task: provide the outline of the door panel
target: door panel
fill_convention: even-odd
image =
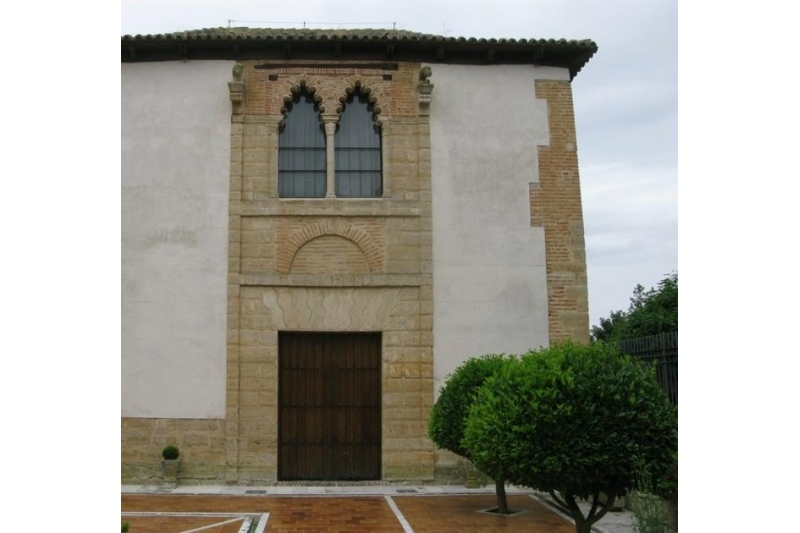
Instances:
[[[279,423],[278,478],[284,480],[355,480],[380,479],[380,440],[381,420],[380,355],[381,333],[279,333]]]

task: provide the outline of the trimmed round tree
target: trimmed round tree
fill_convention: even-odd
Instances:
[[[478,468],[504,471],[509,482],[547,492],[575,519],[577,533],[590,533],[592,525],[608,512],[615,499],[628,491],[640,464],[645,463],[652,472],[667,471],[677,452],[677,413],[658,384],[652,367],[618,354],[615,348],[600,342],[587,346],[569,342],[526,354],[517,359],[511,359],[479,389],[471,406],[464,433],[463,445]],[[576,502],[583,498],[592,504],[585,516]]]
[[[470,358],[461,365],[449,376],[440,390],[439,396],[431,411],[428,429],[429,436],[438,448],[447,450],[470,461],[472,461],[466,448],[462,446],[466,419],[475,394],[485,381],[501,368],[508,359],[502,355],[488,354],[483,356]],[[495,480],[498,508],[498,512],[508,514],[508,509],[505,488],[505,477],[502,469],[487,470],[477,467]]]

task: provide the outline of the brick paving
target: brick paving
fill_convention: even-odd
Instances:
[[[203,527],[209,528],[202,530],[206,533],[238,533],[244,521],[244,517],[233,522],[224,524],[233,518],[218,517],[214,518],[206,517],[129,517],[123,516],[122,521],[128,522],[130,526],[130,533],[179,533]],[[207,527],[220,523],[224,523],[216,527]]]
[[[266,531],[270,533],[337,533],[354,532],[403,533],[403,529],[384,497],[350,497],[346,498],[293,496],[285,497],[261,496],[222,496],[156,495],[122,495],[122,512],[152,512],[173,513],[177,512],[220,513],[270,513]],[[123,517],[131,526],[130,533],[178,533],[194,528],[182,517],[163,517],[158,523],[149,517]],[[234,529],[211,529],[203,531],[222,533],[236,532],[241,525],[241,521]]]
[[[278,532],[392,532],[403,533],[403,525],[392,510],[389,501],[401,512],[411,531],[421,533],[527,531],[533,533],[571,533],[575,530],[571,521],[542,501],[549,500],[546,496],[509,486],[507,490],[510,508],[526,511],[515,517],[500,516],[476,512],[496,506],[493,488],[467,489],[456,486],[329,486],[322,487],[288,486],[244,487],[240,486],[195,486],[179,487],[166,492],[157,486],[123,486],[121,503],[122,519],[130,523],[132,533],[181,533],[202,528],[201,533],[238,533],[246,517],[270,513],[265,533]],[[609,513],[592,528],[598,533],[634,533],[633,516],[628,510],[617,513]],[[150,513],[156,516],[137,516],[124,513]],[[588,504],[581,503],[586,513]],[[201,516],[212,513],[222,516]],[[169,515],[182,512],[184,516]],[[257,490],[258,495],[247,494]]]
[[[510,510],[523,510],[524,513],[513,516],[502,516],[477,512],[486,509],[496,507],[496,497],[488,495],[465,495],[461,496],[395,496],[393,499],[415,533],[461,533],[471,531],[479,531],[483,533],[517,532],[522,531],[534,533],[574,533],[575,526],[530,497],[522,495],[511,495],[507,497]]]

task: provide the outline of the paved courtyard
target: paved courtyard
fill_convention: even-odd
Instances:
[[[155,487],[123,486],[121,503],[122,519],[130,524],[130,533],[317,533],[330,532],[463,533],[474,531],[491,533],[525,531],[536,533],[573,533],[574,527],[571,521],[545,502],[540,495],[509,487],[508,500],[510,509],[521,512],[512,516],[500,516],[486,511],[496,505],[493,490],[426,486],[413,487],[393,486],[327,487],[181,487],[169,491]],[[632,518],[628,512],[609,514],[596,525],[597,533],[633,533]]]

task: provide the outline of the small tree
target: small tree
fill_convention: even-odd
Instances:
[[[658,283],[657,287],[647,290],[640,284],[636,286],[627,311],[611,311],[609,318],[600,318],[599,323],[591,328],[591,338],[595,341],[612,342],[678,330],[678,272],[674,272]]]
[[[465,424],[469,409],[477,390],[483,385],[484,381],[501,368],[507,359],[503,355],[489,354],[484,356],[471,358],[458,367],[447,379],[431,412],[428,430],[430,438],[438,448],[447,450],[472,462],[468,452],[462,445]],[[505,490],[505,478],[503,469],[486,470],[479,468],[495,480],[498,507],[498,513],[509,514]]]
[[[527,354],[518,359],[510,359],[495,376],[488,378],[476,395],[467,420],[463,444],[478,468],[490,470],[503,469],[511,483],[547,492],[566,509],[575,521],[577,533],[589,533],[592,525],[607,513],[616,498],[630,489],[638,460],[644,460],[653,471],[666,471],[672,463],[677,447],[677,414],[656,381],[653,370],[617,353],[614,347],[598,342],[589,346],[567,343]],[[590,512],[585,517],[576,503],[579,497],[591,501]],[[603,502],[601,492],[608,496]]]

